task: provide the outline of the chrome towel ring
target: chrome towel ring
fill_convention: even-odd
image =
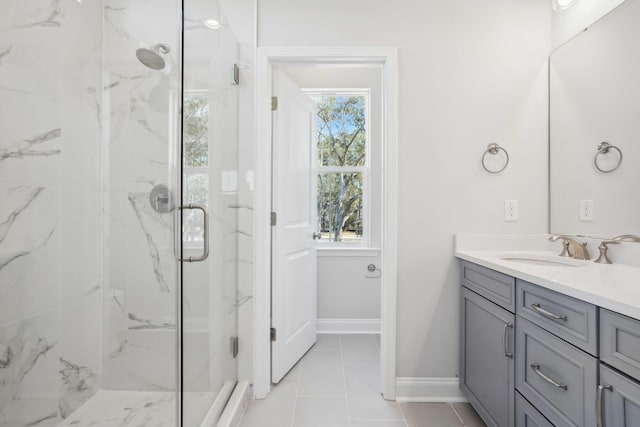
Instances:
[[[594,157],[594,167],[599,171],[603,173],[610,173],[618,169],[621,164],[623,159],[623,155],[621,151],[618,147],[611,144],[607,142],[602,142],[597,146],[597,151]],[[608,154],[612,149],[618,151],[619,158],[617,164],[613,168],[609,169],[604,169],[600,167],[598,163],[598,159],[600,155]]]
[[[509,155],[505,148],[501,147],[498,143],[490,143],[487,147],[482,157],[481,162],[483,167],[486,171],[490,173],[495,174],[499,173],[506,169],[509,163]],[[487,154],[496,155],[501,151],[505,153],[506,159],[504,164],[501,168],[493,170],[487,167],[486,162],[486,158]]]

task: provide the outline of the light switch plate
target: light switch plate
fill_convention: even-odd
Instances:
[[[594,216],[594,200],[579,200],[579,221],[594,221],[595,217]]]
[[[518,221],[519,217],[518,210],[518,200],[505,200],[504,205],[504,217],[505,221]]]

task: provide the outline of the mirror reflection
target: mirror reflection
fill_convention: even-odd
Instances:
[[[627,0],[609,14],[551,54],[550,62],[550,231],[554,233],[580,234],[624,241],[640,241],[640,199],[637,189],[640,182],[640,83],[640,49],[636,48],[640,35],[640,0]]]

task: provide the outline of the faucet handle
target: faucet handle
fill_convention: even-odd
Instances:
[[[611,244],[618,244],[621,242],[619,241],[613,240],[609,240],[607,241],[602,241],[600,244],[598,248],[600,252],[599,257],[594,261],[595,263],[606,264],[612,264],[611,260],[609,259],[607,255],[608,245]]]
[[[571,244],[569,240],[565,239],[562,242],[563,247],[562,251],[559,255],[559,256],[564,257],[574,257],[573,253],[572,255],[569,249]]]

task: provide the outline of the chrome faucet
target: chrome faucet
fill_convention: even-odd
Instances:
[[[621,242],[621,241],[640,242],[640,236],[629,234],[625,234],[613,238],[612,241]]]
[[[553,242],[562,239],[564,248],[560,256],[571,256],[576,259],[583,260],[590,260],[590,256],[588,251],[586,247],[588,242],[580,243],[572,238],[567,236],[561,235],[553,235],[548,239]],[[569,244],[573,250],[573,256],[568,250]]]

